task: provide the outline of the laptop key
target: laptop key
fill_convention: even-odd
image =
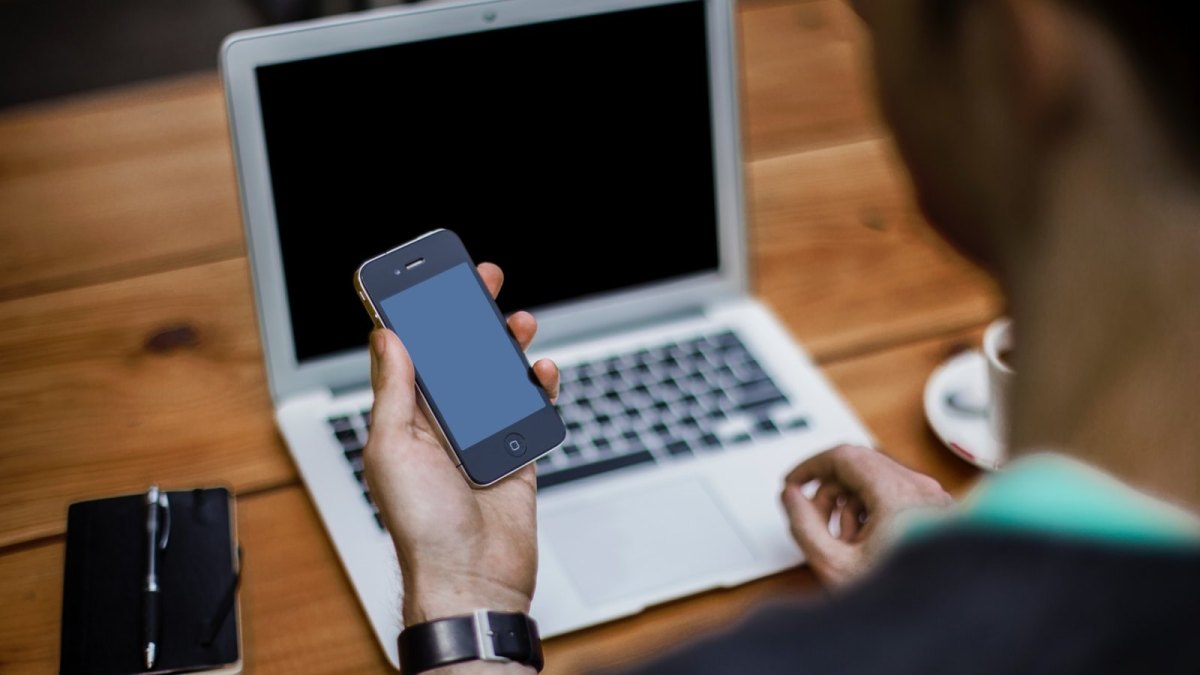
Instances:
[[[685,455],[689,455],[693,454],[691,448],[686,441],[678,440],[666,444],[665,448],[670,455],[674,456]]]
[[[770,381],[770,377],[761,367],[757,362],[752,359],[750,361],[741,364],[736,368],[740,375],[740,379],[746,382]]]
[[[705,433],[700,437],[699,441],[702,446],[706,448],[718,448],[721,444],[720,440],[714,433]]]
[[[576,458],[580,456],[581,452],[579,448],[575,445],[571,444],[567,444],[562,446],[562,450],[565,455],[569,458]]]
[[[743,412],[759,415],[764,414],[768,411],[774,408],[788,405],[788,399],[780,393],[778,396],[745,402],[738,407]]]
[[[345,450],[360,449],[363,447],[359,440],[356,432],[352,429],[344,429],[335,432],[335,435]]]
[[[757,422],[754,428],[758,433],[765,434],[775,434],[779,432],[778,428],[772,420],[768,419],[762,419]]]
[[[726,331],[712,336],[712,339],[718,347],[725,348],[744,348],[739,338],[731,331]]]
[[[619,455],[595,462],[578,465],[550,473],[537,475],[538,490],[542,490],[573,481],[609,472],[644,464],[650,464],[655,462],[654,458],[649,451],[643,450],[629,454]]]
[[[345,416],[335,416],[328,419],[329,423],[335,431],[340,431],[349,430],[353,427],[349,417]]]
[[[754,389],[766,384],[773,384],[772,380],[764,373],[751,377],[739,377],[736,386],[742,389]]]
[[[743,411],[763,411],[776,405],[787,404],[788,398],[769,380],[755,386],[743,388],[738,392],[738,408]]]

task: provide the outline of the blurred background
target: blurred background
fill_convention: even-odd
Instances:
[[[160,77],[216,68],[220,40],[230,33],[249,28],[398,4],[400,0],[103,0],[0,0],[0,108]]]

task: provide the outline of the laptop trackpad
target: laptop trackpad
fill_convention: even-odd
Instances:
[[[590,604],[600,604],[672,586],[690,579],[698,579],[751,564],[753,560],[751,553],[702,479],[693,478],[609,495],[603,500],[557,510],[544,518],[543,529],[548,542],[582,597]]]

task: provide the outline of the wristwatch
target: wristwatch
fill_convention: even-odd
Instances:
[[[399,634],[398,643],[402,675],[413,675],[453,664],[476,660],[499,662],[513,662],[529,666],[540,672],[544,665],[541,642],[535,620],[522,613],[500,612],[477,608],[472,614],[440,619],[407,627]]]

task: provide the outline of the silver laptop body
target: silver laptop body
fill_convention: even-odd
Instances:
[[[502,296],[536,312],[541,327],[530,358],[553,357],[564,371],[560,410],[570,430],[564,445],[539,462],[539,573],[533,613],[546,637],[604,622],[680,596],[745,582],[801,563],[778,500],[783,475],[801,459],[841,442],[870,443],[870,435],[776,318],[750,295],[739,136],[733,7],[731,0],[502,0],[381,11],[232,35],[222,46],[221,61],[268,377],[280,429],[368,617],[392,665],[398,665],[395,638],[400,628],[400,578],[394,552],[360,476],[371,401],[365,340],[369,324],[353,292],[350,275],[359,261],[439,225],[457,230],[478,260],[495,259],[509,275]]]

